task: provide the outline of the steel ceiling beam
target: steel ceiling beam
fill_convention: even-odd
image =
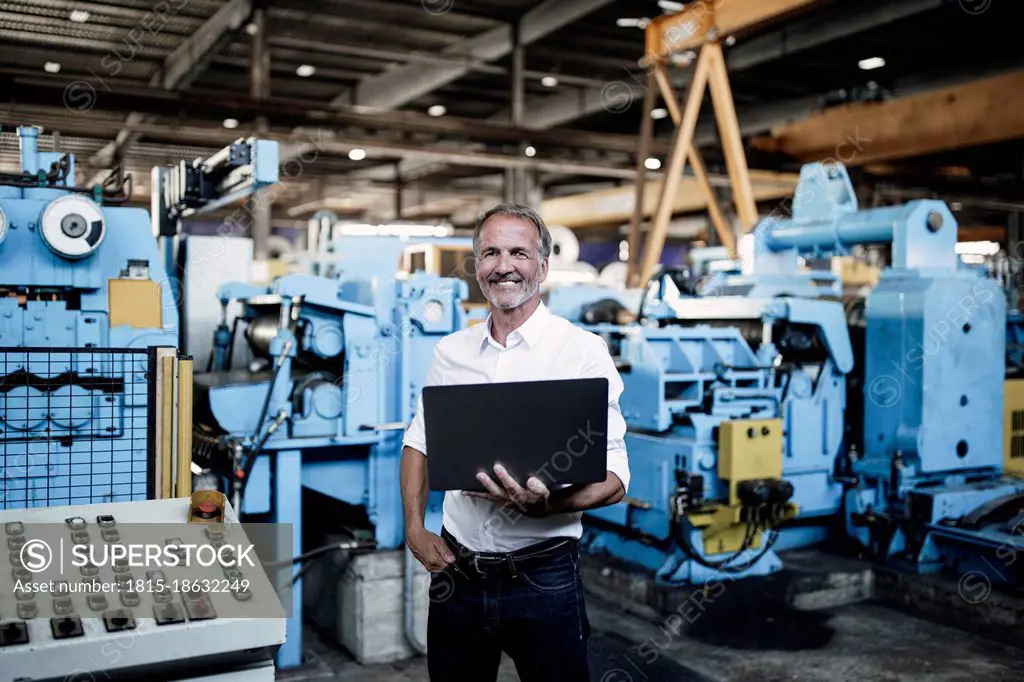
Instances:
[[[590,149],[602,152],[635,153],[635,136],[566,129],[531,131],[501,123],[449,116],[437,117],[411,112],[373,112],[350,108],[326,110],[312,106],[306,100],[280,97],[259,100],[246,95],[204,90],[170,91],[148,86],[135,86],[108,81],[105,88],[96,83],[90,114],[97,114],[101,111],[129,111],[220,124],[226,116],[240,120],[242,130],[259,116],[266,116],[271,126],[323,128],[343,131],[348,128],[371,131],[444,137],[465,142],[485,142],[518,145],[524,138],[547,149]],[[0,102],[73,108],[81,102],[77,99],[68,99],[67,79],[26,69],[0,68]],[[665,154],[669,147],[667,140],[656,141],[652,152]]]
[[[164,59],[163,68],[151,79],[150,84],[166,90],[173,90],[188,85],[197,77],[224,35],[239,28],[252,12],[252,0],[230,0]],[[130,126],[143,122],[143,113],[131,112],[125,126],[118,132],[115,138],[89,159],[88,166],[95,168],[107,168],[138,138],[128,132]]]
[[[271,130],[263,137],[281,142],[280,158],[293,159],[282,164],[282,183],[304,169],[315,168],[317,157],[344,157],[354,148],[364,149],[370,157],[398,156],[434,160],[450,164],[492,169],[525,168],[539,171],[609,178],[631,179],[636,171],[631,167],[582,163],[576,161],[532,158],[517,154],[455,151],[421,144],[410,144],[353,135],[336,135],[331,131],[286,132],[281,130]],[[163,124],[139,123],[125,126],[129,132],[176,144],[220,148],[253,133],[216,127],[183,126]],[[65,136],[106,137],[110,122],[79,116],[47,115],[31,114],[32,123],[48,130],[58,130]],[[29,114],[21,110],[0,108],[0,126],[12,126],[24,123]]]
[[[726,52],[726,66],[730,73],[741,71],[802,51],[817,47],[946,5],[945,0],[893,0],[885,3],[857,3],[805,19],[737,45]],[[523,126],[530,129],[544,129],[565,124],[577,119],[605,110],[614,113],[623,111],[643,96],[642,77],[630,75],[636,64],[623,64],[624,72],[620,80],[610,81],[601,88],[586,88],[537,99],[528,103]],[[490,120],[507,120],[508,112],[504,110],[492,116]],[[686,73],[683,81],[674,83],[678,87],[688,87],[690,74]]]
[[[394,109],[457,79],[467,73],[468,68],[457,64],[438,63],[433,65],[409,65],[396,68],[365,80],[357,86],[355,101],[361,106],[383,110]],[[523,15],[519,23],[521,45],[528,45],[601,7],[610,4],[611,0],[547,0]],[[505,24],[468,39],[462,40],[441,51],[443,57],[457,56],[476,61],[489,62],[499,59],[511,53],[513,46],[511,25]],[[332,106],[342,106],[349,100],[348,93],[337,96],[332,102]]]

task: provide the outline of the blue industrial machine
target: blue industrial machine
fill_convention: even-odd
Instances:
[[[333,277],[295,273],[278,278],[268,287],[229,283],[218,292],[226,314],[215,336],[212,372],[196,375],[195,461],[221,476],[224,492],[235,499],[246,518],[265,518],[292,525],[295,557],[304,554],[303,537],[322,539],[346,531],[360,547],[400,549],[405,541],[399,478],[402,433],[409,423],[439,339],[465,326],[465,314],[460,303],[467,293],[464,281],[419,273],[399,280],[395,274],[406,242],[390,237],[354,237],[337,240]],[[279,655],[278,665],[285,669],[301,664],[302,595],[298,576],[288,628],[288,640]],[[234,334],[244,333],[252,359],[248,369],[229,371]],[[427,526],[440,529],[440,496],[433,496],[428,506]],[[241,303],[241,316],[229,321],[227,311],[231,303]]]
[[[205,205],[221,195],[223,178],[230,173],[232,197],[258,186],[245,162],[237,163],[256,142],[239,142],[217,156],[233,157],[232,161],[196,161],[197,171],[161,169],[163,173],[187,175],[194,183],[179,183],[173,191],[155,191],[153,219],[145,209],[123,205],[130,199],[131,181],[119,167],[102,183],[90,188],[75,187],[75,158],[72,154],[39,150],[39,127],[18,127],[22,172],[0,176],[0,508],[39,507],[149,499],[157,494],[155,406],[156,348],[177,348],[180,322],[174,290],[155,239],[152,222],[201,198]],[[276,165],[266,182],[276,181]]]
[[[753,272],[724,276],[711,291],[694,292],[664,278],[651,283],[640,321],[633,326],[588,325],[608,340],[626,386],[620,403],[630,430],[627,436],[633,481],[626,501],[585,515],[586,546],[653,569],[661,582],[682,583],[765,574],[782,567],[774,551],[839,536],[853,538],[888,563],[903,563],[917,571],[983,571],[992,582],[1017,583],[1020,569],[1012,560],[1023,546],[1024,480],[1011,475],[1023,468],[1011,461],[1010,435],[1004,435],[1005,301],[996,282],[958,264],[956,220],[941,201],[924,201],[860,211],[845,167],[812,163],[803,168],[791,219],[766,218],[754,230]],[[847,254],[854,245],[888,243],[892,261],[861,308],[843,304],[840,285],[830,273],[806,271],[800,261]]]

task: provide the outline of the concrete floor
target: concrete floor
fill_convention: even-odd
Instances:
[[[628,615],[611,603],[592,597],[587,603],[600,654],[592,653],[594,682],[690,682],[811,682],[965,682],[973,680],[999,682],[1022,679],[1024,652],[866,602],[813,611],[773,612],[761,611],[755,606],[743,613],[714,614],[712,609],[701,616],[687,636],[673,635],[671,626]],[[304,670],[278,672],[280,681],[318,680],[400,682],[428,679],[424,658],[386,665],[360,666],[339,649],[310,631],[306,637],[312,661]],[[504,659],[496,682],[514,682],[519,679],[510,660]]]

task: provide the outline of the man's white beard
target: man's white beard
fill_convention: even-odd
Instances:
[[[503,296],[501,291],[493,291],[499,284],[485,281],[479,282],[481,290],[489,302],[497,308],[509,310],[517,308],[536,295],[539,289],[540,279],[539,274],[531,280],[525,279],[518,283],[519,295],[512,299],[507,298],[511,292],[506,292]]]

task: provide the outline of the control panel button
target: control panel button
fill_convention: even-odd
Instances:
[[[63,616],[64,615],[68,615],[74,612],[74,605],[72,599],[69,597],[59,597],[53,599],[53,609],[55,614]]]
[[[88,563],[81,566],[80,570],[83,575],[89,577],[97,576],[99,572],[99,568],[94,564]]]
[[[7,522],[5,525],[5,530],[7,535],[11,536],[18,535],[22,535],[24,532],[24,526],[22,522]]]
[[[60,617],[50,619],[51,631],[55,639],[65,639],[84,636],[84,631],[80,617]]]
[[[12,622],[4,625],[0,625],[0,647],[17,645],[29,643],[29,636],[27,624],[23,622]]]
[[[115,609],[104,613],[104,621],[107,632],[116,632],[135,629],[136,623],[133,617],[132,612],[128,609]]]
[[[121,604],[126,607],[138,607],[141,601],[140,595],[136,592],[128,591],[124,591],[120,593]]]
[[[218,513],[218,508],[216,504],[210,501],[206,501],[196,504],[193,511],[195,515],[202,519],[212,519],[217,517]]]
[[[29,602],[19,603],[17,608],[18,618],[26,620],[36,618],[38,614],[38,608],[35,602]]]
[[[116,525],[115,518],[111,515],[101,515],[97,517],[97,521],[98,525],[102,528],[111,528]]]
[[[223,541],[226,533],[222,524],[211,524],[204,529],[207,536],[212,542]]]
[[[78,545],[82,545],[89,544],[90,540],[90,537],[87,531],[76,531],[71,534],[71,538],[74,544]]]
[[[102,611],[108,608],[108,604],[105,595],[101,594],[91,594],[87,596],[87,604],[90,609],[94,611]]]
[[[14,551],[19,550],[26,544],[27,540],[24,535],[17,535],[8,538],[8,549]]]
[[[74,517],[66,519],[66,523],[71,530],[76,531],[80,531],[85,529],[87,524],[86,520],[81,517]]]
[[[119,541],[120,537],[118,530],[113,528],[106,528],[101,531],[101,535],[104,541],[109,542],[115,542]]]
[[[212,603],[207,595],[196,599],[185,598],[185,605],[188,616],[190,620],[215,619],[217,616]]]
[[[185,622],[185,617],[180,607],[176,604],[170,603],[154,605],[154,614],[157,625],[165,625],[176,624]]]

